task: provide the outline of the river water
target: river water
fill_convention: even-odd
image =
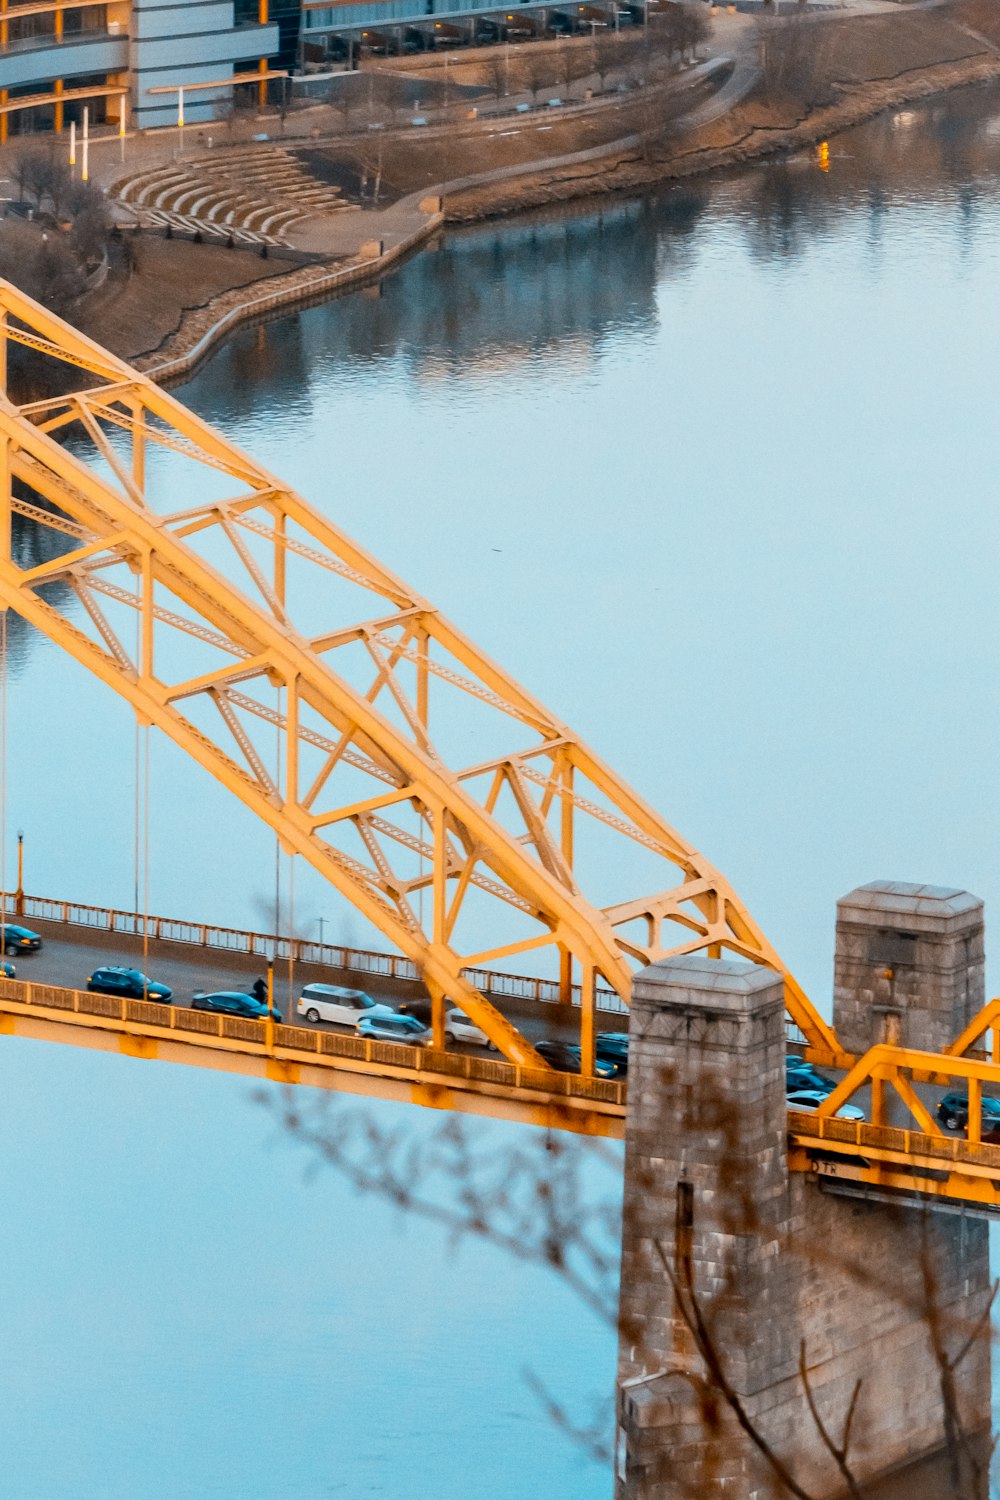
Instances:
[[[833,143],[827,173],[811,154],[653,195],[452,234],[380,287],[236,336],[180,394],[428,595],[586,738],[724,870],[819,1003],[829,996],[834,900],[856,884],[884,877],[966,886],[1000,907],[997,642],[996,363],[1000,317],[1000,92],[967,92],[877,120]],[[7,1493],[16,1499],[309,1500],[336,1494],[403,1500],[607,1500],[611,1483],[543,1415],[523,1376],[531,1368],[580,1416],[613,1378],[612,1338],[555,1283],[485,1247],[461,1247],[322,1176],[311,1180],[245,1082],[10,1040],[0,1050],[0,1117],[7,1146],[0,1172],[0,1440]],[[14,630],[8,829],[25,828],[30,890],[103,903],[131,903],[134,737],[127,713],[44,642]],[[154,747],[152,909],[261,926],[272,910],[273,846],[241,813],[160,745]],[[304,881],[296,924],[350,942],[367,935]],[[418,1134],[437,1122],[384,1105],[378,1118]],[[486,1124],[500,1153],[516,1144],[513,1128]]]

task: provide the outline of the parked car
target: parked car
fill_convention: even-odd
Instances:
[[[388,1015],[367,1017],[358,1021],[356,1028],[357,1035],[363,1038],[401,1043],[407,1045],[430,1046],[432,1038],[431,1031],[415,1017],[390,1012]]]
[[[828,1094],[836,1087],[836,1083],[819,1072],[811,1065],[794,1054],[786,1056],[786,1087],[790,1089],[816,1090]]]
[[[790,1089],[787,1093],[787,1104],[789,1109],[808,1113],[816,1111],[829,1095],[830,1090],[804,1089]],[[844,1104],[836,1112],[837,1118],[862,1122],[865,1118],[863,1111],[854,1105]]]
[[[445,1019],[445,1032],[447,1041],[468,1043],[476,1046],[487,1047],[492,1045],[486,1033],[463,1012],[456,1007],[447,1012]]]
[[[136,969],[117,966],[96,968],[86,982],[87,991],[122,996],[127,998],[142,999],[170,1004],[173,992],[169,986],[152,980]]]
[[[413,1016],[426,1026],[431,1024],[432,1015],[431,1000],[422,998],[401,1002],[396,1008],[399,1014]],[[456,1009],[454,1002],[446,998],[444,1004],[446,1014]]]
[[[322,1021],[353,1026],[363,1017],[395,1014],[392,1007],[378,1003],[363,991],[322,983],[313,983],[304,987],[296,1006],[297,1014],[313,1024]]]
[[[195,992],[190,1008],[255,1019],[268,1019],[268,1009],[266,1001],[260,1001],[248,994],[241,992]],[[272,1014],[275,1021],[282,1022],[282,1013],[275,1008]]]
[[[939,1121],[945,1130],[956,1133],[966,1131],[968,1127],[968,1094],[953,1092],[945,1095],[938,1104],[937,1115]],[[984,1095],[981,1099],[981,1111],[982,1135],[984,1139],[996,1133],[996,1138],[1000,1139],[1000,1100]]]
[[[3,923],[3,951],[6,956],[10,956],[16,953],[36,951],[42,946],[42,938],[36,933],[31,930],[17,924]]]
[[[560,1071],[577,1074],[581,1073],[581,1052],[578,1046],[555,1040],[544,1040],[534,1044],[535,1051],[551,1066]],[[619,1068],[614,1062],[595,1056],[594,1073],[599,1078],[612,1079],[619,1075]]]
[[[616,1064],[619,1076],[627,1076],[629,1036],[624,1032],[603,1032],[596,1035],[595,1042],[595,1053],[598,1058]]]

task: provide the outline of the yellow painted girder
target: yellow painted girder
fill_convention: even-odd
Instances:
[[[645,964],[669,953],[729,950],[785,972],[787,1011],[809,1039],[811,1056],[847,1061],[836,1041],[722,875],[540,703],[424,600],[299,496],[153,383],[6,284],[0,283],[0,339],[14,338],[95,376],[97,385],[19,408],[6,391],[0,402],[0,443],[4,447],[8,517],[11,479],[27,484],[79,529],[79,550],[60,570],[83,602],[100,638],[95,640],[34,592],[33,583],[61,575],[57,563],[31,579],[10,554],[8,521],[0,564],[0,600],[36,625],[158,727],[274,830],[287,851],[301,855],[419,967],[435,1000],[436,1027],[443,995],[459,1003],[507,1056],[522,1064],[541,1064],[530,1045],[462,973],[480,955],[455,949],[456,923],[472,890],[532,917],[540,931],[481,950],[513,956],[549,942],[559,949],[562,973],[581,975],[585,1070],[592,1056],[595,986],[602,980],[627,1001],[633,960]],[[528,738],[495,758],[489,795],[476,795],[482,768],[445,765],[434,744],[426,691],[431,678],[498,710]],[[661,856],[671,876],[660,893],[598,905],[579,887],[574,851],[588,817]],[[296,599],[287,590],[287,563],[296,558],[327,567],[387,603],[394,613],[316,635],[296,629]],[[228,475],[251,492],[161,517],[144,499],[145,451],[158,443]],[[175,684],[156,675],[158,631],[174,626],[220,646],[234,664]],[[241,711],[272,721],[283,735],[286,771],[281,786],[271,778],[242,726]],[[142,648],[134,658],[115,636],[99,605],[101,596],[132,606],[141,616]],[[67,450],[45,429],[80,421],[112,473],[110,479]],[[331,807],[318,805],[342,762],[380,781],[370,798],[353,793]],[[250,594],[192,549],[212,527],[227,539]],[[371,657],[372,685],[362,692],[336,671],[336,651],[360,642]],[[231,689],[236,680],[246,685],[258,668],[263,682],[284,686],[285,706],[277,711]],[[181,708],[198,695],[213,699],[220,712],[219,740],[193,725]],[[304,795],[299,784],[300,750],[328,746],[326,767]],[[369,862],[350,856],[323,837],[345,823],[356,829]],[[426,830],[418,836],[378,815],[397,806],[387,780]],[[416,879],[398,875],[392,849],[427,855],[433,868]],[[124,430],[132,447],[132,472],[103,432],[106,425]],[[408,896],[425,885],[434,895],[427,923],[419,923]],[[497,798],[506,787],[520,823],[513,832],[498,817]],[[126,564],[133,594],[103,573]],[[647,925],[646,942],[616,929],[634,921]],[[414,696],[398,677],[404,663],[418,678]],[[273,548],[273,564],[263,565],[250,540]],[[402,725],[377,706],[381,695],[403,719]],[[163,607],[164,591],[182,608]]]

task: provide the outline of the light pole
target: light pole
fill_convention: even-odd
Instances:
[[[20,828],[17,832],[18,849],[17,862],[17,886],[15,894],[15,914],[20,917],[24,916],[24,902],[25,896],[23,878],[24,831]]]

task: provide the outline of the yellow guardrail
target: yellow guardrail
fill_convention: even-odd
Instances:
[[[538,1102],[561,1101],[599,1106],[601,1113],[625,1117],[626,1083],[527,1068],[507,1061],[374,1040],[268,1021],[230,1017],[215,1013],[11,979],[0,979],[0,1031],[4,1016],[33,1015],[70,1027],[107,1029],[153,1042],[171,1040],[280,1062],[325,1067],[345,1067],[472,1091],[536,1095]]]

